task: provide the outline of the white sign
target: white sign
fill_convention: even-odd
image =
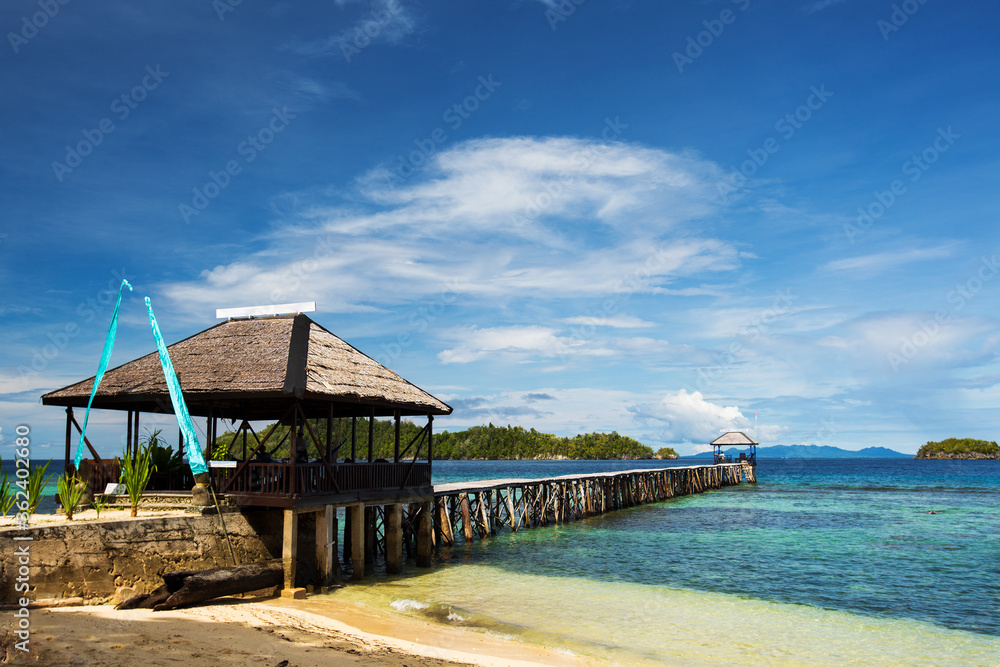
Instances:
[[[122,495],[127,493],[125,485],[120,484],[108,483],[104,491],[103,495]]]
[[[261,317],[288,314],[296,314],[306,312],[314,312],[316,309],[316,302],[301,302],[296,303],[217,309],[216,316],[219,319],[223,319],[247,317]]]

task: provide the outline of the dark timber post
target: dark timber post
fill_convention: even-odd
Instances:
[[[368,444],[368,462],[371,463],[374,459],[373,455],[374,435],[374,431],[375,409],[372,405],[370,409]]]
[[[400,412],[398,409],[394,411],[394,463],[399,463],[400,457]]]
[[[126,445],[126,455],[130,457],[132,456],[133,440],[133,410],[127,410],[127,422]]]
[[[65,472],[69,473],[73,464],[70,462],[73,460],[71,450],[72,430],[73,410],[71,406],[67,406],[66,411],[67,416],[66,419],[65,452]]]
[[[428,453],[427,457],[428,463],[431,463],[433,458],[433,415],[428,415],[427,437],[428,439]]]

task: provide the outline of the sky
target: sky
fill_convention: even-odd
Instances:
[[[399,0],[71,2],[67,0],[7,0],[0,9],[0,121],[0,436],[10,459],[17,425],[29,427],[33,457],[62,457],[64,411],[40,405],[40,394],[94,376],[122,277],[135,286],[124,295],[112,367],[155,350],[142,297],[150,296],[168,344],[216,324],[215,308],[317,301],[316,322],[455,408],[434,427],[451,431],[485,423],[520,425],[562,435],[609,430],[692,455],[726,429],[750,429],[763,445],[883,446],[911,453],[929,439],[1000,436],[998,167],[1000,162],[999,6],[965,0],[677,0],[499,0],[471,3]],[[88,430],[99,450],[120,451],[125,415],[95,411]],[[172,433],[169,417],[143,419]]]

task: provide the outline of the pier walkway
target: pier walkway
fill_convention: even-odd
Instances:
[[[447,546],[455,544],[457,535],[466,542],[496,534],[505,529],[513,530],[562,523],[632,506],[662,501],[675,497],[747,482],[756,483],[755,467],[744,461],[733,463],[701,465],[562,476],[538,479],[509,479],[463,482],[434,485],[434,538],[436,545]]]

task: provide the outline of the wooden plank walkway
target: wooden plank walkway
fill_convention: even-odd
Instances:
[[[671,498],[748,482],[756,483],[755,468],[746,462],[687,466],[572,475],[535,479],[497,479],[434,485],[434,540],[437,547],[454,545],[458,536],[467,542],[495,535],[505,529],[513,530],[563,523],[636,505],[663,501]]]

